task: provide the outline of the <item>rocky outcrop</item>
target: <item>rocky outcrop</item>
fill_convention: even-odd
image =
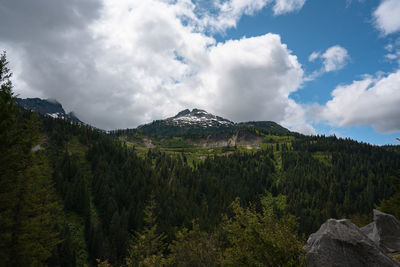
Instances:
[[[308,266],[316,267],[322,266],[361,267],[370,266],[368,267],[378,266],[383,267],[388,266],[400,266],[399,264],[394,261],[381,250],[378,245],[369,238],[355,225],[351,221],[344,219],[340,220],[330,219],[322,225],[318,231],[310,236],[305,247],[308,254]]]
[[[14,98],[15,102],[20,106],[25,109],[33,111],[37,111],[39,114],[55,118],[59,118],[71,120],[71,121],[83,124],[83,122],[78,119],[76,115],[72,112],[66,113],[62,106],[58,101],[50,99],[45,100],[38,98],[30,98],[24,99],[18,98]]]
[[[251,146],[251,148],[259,148],[262,143],[263,138],[257,135],[245,130],[239,130],[234,133],[228,132],[217,132],[209,135],[205,138],[197,139],[187,139],[187,142],[192,145],[200,147],[223,147],[246,146]]]
[[[388,253],[400,252],[400,222],[392,215],[381,212],[377,210],[374,210],[374,221],[366,226],[361,228],[361,231],[369,237],[373,241],[383,250]]]

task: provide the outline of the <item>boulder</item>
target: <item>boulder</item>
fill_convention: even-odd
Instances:
[[[393,260],[388,256],[369,238],[355,225],[350,220],[344,219],[340,220],[330,219],[322,225],[318,231],[310,236],[305,247],[308,255],[307,265],[311,267],[323,266],[330,267],[336,266],[347,267],[370,267],[377,266],[381,267],[392,266],[400,266],[400,265]]]
[[[388,253],[400,252],[400,223],[393,215],[387,214],[377,210],[374,210],[374,221],[366,226],[361,228],[361,231],[369,237],[373,241],[383,250]]]

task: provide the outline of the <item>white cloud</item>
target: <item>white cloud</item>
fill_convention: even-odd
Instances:
[[[377,9],[373,13],[375,23],[375,27],[383,33],[381,34],[387,35],[395,33],[400,31],[400,0],[382,0],[380,4]]]
[[[385,46],[385,50],[389,51],[387,52],[392,52],[394,48],[393,44],[389,44]]]
[[[390,60],[393,60],[397,58],[397,55],[395,54],[386,54],[385,57]]]
[[[269,5],[272,5],[273,12],[276,16],[298,11],[302,8],[306,1],[307,0],[225,0],[227,1],[220,0],[215,3],[216,10],[215,14],[207,14],[195,23],[201,24],[203,28],[211,27],[215,31],[223,32],[227,29],[236,27],[238,22],[243,15],[254,15],[255,13],[260,11]]]
[[[320,55],[320,52],[315,51],[311,53],[308,60],[311,62],[315,61],[316,59],[320,57],[321,53]]]
[[[327,102],[325,106],[317,108],[313,113],[320,119],[325,120],[334,125],[341,126],[364,125],[370,125],[380,132],[400,132],[400,70],[386,76],[374,78],[370,76],[366,76],[363,80],[355,81],[351,84],[347,85],[339,86],[332,92],[332,99]]]
[[[315,51],[311,53],[308,59],[311,63],[318,59],[322,60],[322,64],[323,64],[322,68],[313,72],[306,77],[305,76],[305,81],[311,81],[315,79],[323,74],[328,72],[337,71],[345,67],[350,59],[350,57],[346,49],[338,45],[336,45],[329,48],[323,53],[319,52],[320,51]]]
[[[336,71],[341,69],[347,64],[350,59],[350,57],[347,50],[339,45],[336,45],[329,48],[323,53],[316,51],[312,52],[308,58],[310,62],[314,62],[317,59],[321,59],[323,64],[323,68],[317,73],[321,74],[327,72]]]
[[[53,28],[28,23],[0,37],[0,46],[13,48],[9,58],[17,78],[15,90],[23,97],[34,97],[55,98],[69,110],[74,110],[82,120],[104,129],[134,127],[143,123],[173,115],[184,108],[200,107],[236,121],[255,119],[276,121],[298,130],[312,132],[312,127],[306,123],[303,108],[289,98],[289,94],[299,89],[303,79],[303,70],[297,59],[281,41],[279,35],[273,34],[218,43],[213,37],[207,35],[207,16],[200,16],[196,12],[196,7],[191,0],[164,1],[156,0],[122,0],[118,1],[104,1],[96,8],[91,5],[86,8],[95,14],[84,21],[67,17],[66,24]],[[221,15],[234,20],[231,24],[223,22],[221,28],[232,27],[244,13],[250,15],[264,7],[269,1],[258,0],[254,1],[232,0],[220,5]],[[8,18],[8,25],[18,25],[20,10],[15,8]],[[78,6],[88,1],[93,4],[93,0],[74,1],[76,12],[82,20],[86,11]],[[64,17],[68,10],[54,8],[54,17]],[[47,5],[49,0],[36,0],[37,10]],[[25,11],[25,4],[21,2],[20,9]],[[35,32],[41,33],[40,37],[35,37]],[[0,16],[0,25],[4,25]]]
[[[305,3],[306,0],[275,0],[275,4],[273,8],[274,13],[275,15],[279,15],[292,12],[297,11],[301,9]]]
[[[346,49],[338,45],[337,45],[327,49],[325,53],[320,56],[323,60],[324,68],[326,72],[334,71],[342,69],[347,63],[348,62],[350,58]]]
[[[313,135],[317,134],[316,130],[313,127],[309,121],[313,118],[308,118],[307,112],[308,108],[309,107],[300,105],[290,98],[288,101],[288,105],[285,109],[285,117],[283,121],[282,120],[281,124],[288,127],[293,131],[309,135]]]
[[[385,55],[385,58],[390,62],[394,62],[400,65],[400,38],[398,38],[393,42],[392,42],[385,46],[385,50],[389,52],[389,53]]]
[[[232,118],[237,121],[256,120],[273,120],[284,124],[288,126],[300,128],[300,126],[306,124],[305,117],[301,115],[301,107],[289,98],[289,94],[297,90],[302,82],[303,76],[303,71],[295,56],[290,53],[285,44],[281,43],[280,36],[275,34],[268,34],[257,37],[227,41],[211,48],[209,54],[209,63],[199,73],[195,81],[198,85],[195,90],[202,93],[194,98],[197,102],[202,99],[202,107],[211,110],[228,118]],[[297,118],[292,119],[293,115]]]
[[[223,32],[227,29],[236,27],[238,22],[243,15],[252,15],[257,12],[261,10],[268,4],[273,0],[229,0],[227,1],[217,1],[215,4],[217,11],[215,14],[208,13],[202,18],[197,22],[201,24],[203,28],[211,27],[213,31]]]

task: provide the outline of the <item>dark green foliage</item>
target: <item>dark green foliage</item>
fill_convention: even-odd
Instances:
[[[144,209],[145,216],[144,221],[145,225],[143,231],[137,232],[132,236],[128,250],[128,254],[126,258],[126,263],[128,267],[145,266],[161,266],[165,264],[164,253],[166,246],[165,240],[166,236],[163,234],[158,234],[157,231],[156,215],[155,214],[156,204],[153,196],[152,198],[151,196],[149,205]]]
[[[382,200],[378,208],[380,210],[386,213],[387,213],[391,214],[395,216],[400,220],[400,171],[399,171],[396,176],[392,176],[391,178],[393,182],[393,188],[395,192],[389,199],[386,199]]]
[[[194,222],[191,230],[184,228],[178,231],[176,235],[176,239],[169,245],[170,253],[166,261],[168,266],[196,267],[205,266],[221,266],[223,257],[222,252],[222,248],[220,248],[221,243],[218,239],[217,231],[210,233],[201,230],[198,224]]]
[[[285,213],[286,207],[285,197],[281,196],[274,198],[269,194],[262,199],[262,209],[259,213],[253,208],[243,208],[237,198],[231,205],[232,215],[226,216],[221,223],[213,232],[209,233],[200,230],[199,225],[194,223],[191,231],[185,228],[177,232],[177,238],[170,246],[171,252],[167,259],[167,266],[300,266],[304,265],[305,255],[303,248],[303,243],[297,238],[297,224],[294,217]],[[279,211],[282,215],[280,216],[274,212]]]
[[[370,214],[373,208],[383,199],[389,198],[393,192],[391,175],[400,168],[400,154],[389,152],[382,148],[343,139],[319,137],[309,137],[303,139],[299,139],[292,144],[294,150],[282,153],[282,171],[280,180],[275,190],[288,196],[290,210],[296,217],[300,218],[300,228],[302,232],[309,234],[315,231],[327,218],[337,218],[350,217],[354,214]],[[328,164],[313,157],[314,153],[324,152],[330,160]]]
[[[226,126],[222,125],[217,127],[209,127],[205,128],[200,126],[178,126],[166,124],[164,120],[157,120],[149,124],[143,125],[137,128],[136,131],[141,134],[152,136],[203,136],[214,133],[219,132],[230,130],[234,130],[236,126]]]
[[[255,129],[260,130],[264,133],[266,134],[283,135],[291,135],[292,133],[287,129],[274,122],[270,121],[252,121],[248,122],[245,122],[237,124],[242,128],[252,129],[257,130]]]
[[[87,228],[88,233],[87,236],[88,251],[92,261],[93,262],[98,259],[105,259],[110,257],[109,248],[107,242],[106,237],[103,230],[103,226],[101,222],[96,218],[92,218]]]
[[[332,138],[295,136],[291,145],[281,143],[278,150],[276,146],[251,153],[245,153],[235,149],[229,149],[232,153],[228,156],[214,155],[193,166],[188,165],[184,154],[173,157],[152,148],[142,157],[120,142],[91,128],[48,118],[42,118],[43,131],[49,136],[47,149],[54,171],[53,177],[58,191],[64,202],[64,208],[80,215],[85,221],[86,242],[91,261],[106,260],[116,266],[122,265],[128,254],[128,233],[142,231],[146,227],[144,211],[152,193],[158,205],[155,209],[157,230],[153,229],[153,236],[166,234],[166,244],[175,244],[150,259],[165,260],[166,264],[179,261],[171,255],[181,255],[181,260],[190,258],[189,266],[215,260],[220,265],[240,261],[245,255],[239,249],[225,250],[229,246],[239,248],[245,242],[255,241],[252,236],[236,240],[232,235],[231,240],[226,236],[217,235],[215,231],[228,222],[224,218],[234,218],[235,214],[230,213],[230,203],[240,196],[242,213],[250,218],[246,222],[257,230],[256,218],[262,222],[262,203],[258,199],[268,191],[272,193],[271,197],[284,194],[288,203],[287,211],[282,213],[276,201],[271,204],[278,223],[288,212],[299,218],[299,234],[306,234],[317,230],[321,223],[330,217],[357,216],[361,217],[370,213],[379,200],[392,197],[393,192],[391,174],[399,167],[399,155],[380,148],[347,140]],[[285,221],[290,227],[273,238],[277,240],[294,230],[294,221]],[[68,233],[62,231],[66,254],[74,255],[75,250],[68,251]],[[262,256],[252,255],[256,262],[267,260]],[[258,255],[261,248],[253,247],[252,251]],[[257,235],[265,234],[256,230]],[[249,203],[253,203],[253,208],[249,208]],[[272,253],[281,253],[279,249]],[[198,220],[194,227],[193,220]],[[187,244],[182,246],[178,241]],[[245,234],[239,231],[237,235]]]
[[[50,259],[47,262],[49,266],[53,266],[72,267],[76,266],[76,254],[70,231],[68,225],[58,225],[59,229],[60,236],[64,237],[63,238],[62,242],[59,243],[57,247]]]
[[[392,193],[390,173],[399,168],[399,155],[380,148],[347,140],[332,138],[298,136],[290,146],[281,143],[278,150],[263,150],[253,153],[245,153],[233,150],[231,155],[209,157],[193,167],[187,166],[183,156],[171,157],[157,150],[149,150],[143,159],[118,142],[104,136],[92,145],[88,152],[88,158],[93,170],[92,191],[95,204],[101,218],[104,242],[110,246],[112,240],[120,240],[108,229],[122,220],[117,219],[126,211],[129,223],[121,225],[122,231],[137,231],[143,228],[144,208],[152,192],[158,204],[157,212],[157,222],[159,233],[166,233],[168,243],[176,238],[176,229],[191,228],[193,219],[197,219],[199,229],[209,233],[220,224],[225,215],[229,213],[229,205],[238,195],[246,209],[249,203],[254,203],[256,209],[262,209],[258,198],[269,190],[273,195],[286,194],[289,212],[299,218],[299,232],[308,234],[317,230],[322,222],[331,217],[343,217],[356,215],[360,218],[369,214],[380,199],[389,197]],[[123,249],[121,244],[121,249],[115,250],[107,258],[114,262],[120,262]],[[279,214],[278,208],[274,213]]]
[[[55,219],[59,209],[51,180],[50,169],[46,160],[40,152],[34,152],[33,148],[39,143],[38,125],[36,116],[29,113],[20,112],[13,100],[12,87],[10,79],[11,75],[7,67],[6,54],[2,53],[0,60],[0,138],[1,142],[0,153],[0,266],[44,266],[46,260],[50,257],[52,252],[60,241],[55,226]]]
[[[81,166],[79,166],[79,159],[73,156],[69,156],[68,152],[66,151],[62,160],[58,166],[55,166],[54,177],[58,191],[60,192],[64,200],[65,209],[76,212],[85,218],[90,217],[90,199],[87,182],[87,178],[83,176],[83,171],[81,170]]]
[[[114,136],[127,136],[131,139],[142,135],[154,137],[183,137],[189,139],[193,139],[204,138],[208,136],[215,138],[222,136],[232,135],[242,131],[261,136],[270,134],[279,135],[296,135],[285,128],[274,122],[266,121],[250,122],[246,122],[230,125],[224,125],[205,127],[188,125],[184,126],[172,125],[163,120],[156,120],[151,123],[140,126],[136,129],[122,129],[110,132]]]
[[[386,145],[381,147],[383,147],[383,148],[389,151],[392,151],[400,153],[400,145]],[[398,139],[397,139],[398,141],[400,140]]]
[[[303,266],[305,263],[305,253],[303,249],[303,243],[298,240],[297,233],[297,224],[294,217],[290,215],[285,215],[280,218],[273,212],[274,208],[284,212],[286,203],[280,196],[276,201],[269,195],[269,199],[263,202],[263,210],[259,213],[250,208],[244,209],[241,207],[238,200],[232,203],[232,208],[235,215],[222,224],[223,233],[226,237],[227,242],[225,250],[223,254],[222,266]],[[280,205],[273,207],[269,205],[278,203]]]
[[[143,160],[134,153],[119,143],[107,137],[102,137],[89,149],[87,157],[92,166],[93,177],[91,188],[95,205],[102,223],[102,234],[109,247],[112,255],[108,257],[112,262],[118,262],[125,254],[127,241],[122,238],[127,231],[139,231],[143,226],[144,208],[152,192],[158,204],[157,212],[157,222],[159,231],[167,234],[169,240],[173,240],[175,233],[175,227],[191,227],[193,219],[199,218],[200,226],[204,229],[213,229],[221,220],[223,216],[227,211],[231,202],[238,196],[243,199],[243,203],[255,202],[265,189],[271,186],[275,169],[272,152],[268,151],[261,151],[253,155],[242,153],[236,153],[230,157],[222,156],[207,159],[194,169],[184,163],[183,158],[174,159],[167,155],[151,149]],[[119,228],[117,232],[110,230]],[[95,235],[91,234],[89,240]]]

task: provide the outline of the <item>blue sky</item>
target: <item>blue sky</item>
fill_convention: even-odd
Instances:
[[[330,93],[339,83],[347,83],[359,78],[365,74],[373,74],[379,71],[389,72],[395,70],[398,66],[392,62],[385,60],[385,46],[398,35],[384,37],[380,36],[380,32],[373,26],[372,12],[377,8],[379,1],[365,1],[361,3],[355,1],[348,5],[346,0],[327,1],[308,0],[300,11],[280,16],[274,16],[271,10],[267,8],[254,16],[244,16],[238,24],[237,28],[228,30],[227,33],[218,36],[221,41],[228,39],[237,39],[243,36],[258,36],[270,32],[280,34],[283,43],[287,44],[289,49],[295,54],[308,73],[320,68],[319,62],[308,62],[308,56],[315,51],[323,51],[332,46],[339,45],[346,48],[352,60],[342,70],[323,75],[317,79],[306,84],[304,90],[298,91],[296,96],[304,102],[317,102],[322,104],[330,99]]]
[[[398,62],[384,58],[388,51],[384,48],[400,37],[399,33],[383,36],[379,30],[374,27],[373,12],[379,6],[380,1],[360,1],[332,0],[326,1],[308,0],[300,11],[275,17],[272,10],[267,7],[254,16],[243,16],[236,28],[230,29],[225,33],[220,34],[216,39],[222,42],[228,39],[238,39],[244,36],[250,37],[257,36],[270,32],[280,34],[283,43],[287,44],[289,49],[296,55],[308,74],[320,68],[320,62],[311,62],[307,59],[313,51],[322,51],[334,45],[339,45],[347,49],[350,56],[349,62],[343,69],[322,75],[315,80],[305,83],[302,89],[290,96],[298,102],[311,104],[316,102],[322,105],[330,100],[332,91],[337,85],[350,83],[354,80],[361,79],[366,74],[374,74],[378,72],[392,72],[398,69]],[[377,144],[397,144],[395,137],[399,137],[400,133],[377,133],[370,125],[364,125],[345,127],[339,127],[331,126],[325,123],[316,123],[314,126],[318,134],[330,135],[335,134],[342,137],[350,137],[357,140]]]
[[[249,120],[273,120],[291,129],[305,134],[333,134],[375,144],[397,144],[395,137],[400,137],[400,15],[400,1],[396,0],[148,0],[75,0],[56,3],[50,0],[22,0],[0,2],[0,48],[6,49],[14,75],[14,91],[22,97],[56,98],[69,111],[73,110],[83,121],[104,129],[131,128],[150,121],[171,116],[185,108],[201,108],[237,122]]]

